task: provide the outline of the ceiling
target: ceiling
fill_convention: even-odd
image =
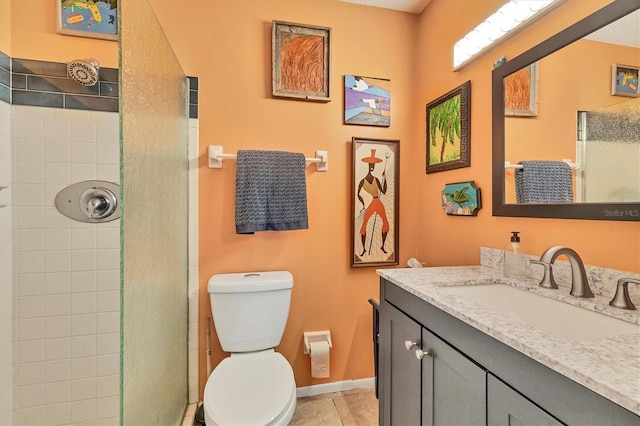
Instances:
[[[413,13],[417,14],[421,13],[430,0],[339,0],[341,1],[369,6],[384,8]]]

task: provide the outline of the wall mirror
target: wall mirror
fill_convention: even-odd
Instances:
[[[637,84],[637,74],[628,94],[615,88],[617,68],[626,67],[633,73],[640,65],[640,2],[636,0],[617,0],[492,71],[493,216],[506,216],[640,221],[640,99],[633,89]],[[568,184],[571,194],[561,201],[531,200],[522,197],[523,187],[521,161],[557,162],[566,159],[571,165],[569,175],[560,180],[554,174],[536,173],[537,185],[544,185],[544,189]],[[519,105],[508,85],[524,84],[528,91],[526,101]]]

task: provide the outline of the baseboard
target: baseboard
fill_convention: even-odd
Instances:
[[[336,382],[300,387],[297,388],[297,397],[304,397],[328,393],[334,392],[345,391],[362,388],[369,388],[373,389],[375,386],[375,377],[370,377],[372,378],[359,379]]]

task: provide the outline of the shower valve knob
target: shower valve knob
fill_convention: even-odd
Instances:
[[[107,199],[103,197],[100,196],[90,199],[87,205],[87,210],[90,217],[99,217],[103,212],[109,208],[109,203]]]

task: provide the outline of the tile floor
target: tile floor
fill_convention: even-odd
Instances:
[[[298,398],[295,413],[289,425],[320,426],[373,426],[378,425],[378,401],[375,397],[375,391],[371,389],[353,389],[353,390],[323,394],[314,396]]]
[[[354,389],[348,391],[336,392],[298,398],[295,413],[289,425],[293,426],[299,425],[310,426],[378,426],[378,401],[375,396],[375,390],[370,388]],[[194,420],[197,404],[191,404],[187,410],[182,426],[202,425]]]

